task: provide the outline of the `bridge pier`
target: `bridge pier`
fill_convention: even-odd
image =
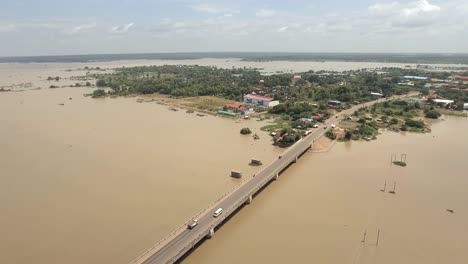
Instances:
[[[279,173],[276,173],[274,178],[272,179],[276,181],[277,179],[278,181]]]
[[[206,237],[209,239],[211,239],[213,237],[214,233],[214,228],[210,229],[210,230]]]
[[[247,204],[251,204],[253,198],[251,194],[245,203]]]
[[[294,161],[292,162],[295,163],[298,161],[298,157],[296,156]]]

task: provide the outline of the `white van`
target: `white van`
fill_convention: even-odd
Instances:
[[[214,212],[213,216],[216,217],[217,217],[222,214],[223,210],[222,208],[219,208]]]

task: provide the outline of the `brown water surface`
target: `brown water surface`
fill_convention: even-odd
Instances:
[[[135,98],[105,99],[92,99],[83,95],[91,90],[67,88],[20,92],[3,92],[0,96],[0,209],[2,216],[0,220],[0,263],[126,263],[164,236],[239,182],[228,177],[231,169],[241,170],[246,176],[252,175],[258,168],[248,167],[251,157],[270,161],[280,150],[272,147],[269,136],[262,134],[260,140],[238,134],[241,128],[247,126],[260,133],[259,128],[263,123],[252,120],[236,123],[232,120],[209,116],[201,117],[181,111],[175,112],[155,103],[137,103]]]
[[[351,263],[415,264],[468,263],[468,142],[464,139],[468,126],[468,120],[464,118],[449,117],[434,125],[432,134],[414,134],[402,135],[391,132],[385,133],[374,142],[354,142],[336,144],[331,152],[323,154],[307,154],[236,216],[215,234],[214,239],[207,241],[186,259],[186,263]],[[393,153],[406,153],[408,166],[404,168],[389,165]],[[389,193],[396,181],[395,194]],[[381,192],[386,181],[387,185],[385,192]],[[445,209],[453,209],[453,214]],[[361,242],[366,233],[365,242]]]
[[[82,95],[93,90],[82,88],[48,89],[47,76],[71,77],[77,72],[64,72],[68,67],[79,68],[83,65],[30,65],[0,66],[0,86],[30,82],[32,87],[41,87],[42,91],[0,92],[0,263],[68,263],[73,264],[126,263],[240,182],[227,177],[231,169],[241,170],[248,176],[256,171],[246,164],[254,157],[269,162],[282,150],[272,147],[268,135],[259,132],[262,139],[255,141],[249,136],[238,135],[240,128],[247,126],[258,132],[263,123],[252,120],[236,123],[232,120],[215,117],[200,117],[153,103],[137,103],[135,98],[93,99]],[[467,263],[468,255],[468,141],[464,140],[468,125],[468,119],[449,117],[433,126],[433,133],[400,135],[390,132],[382,134],[377,141],[340,143],[327,153],[308,153],[217,232],[212,240],[207,241],[186,259],[187,263]],[[390,156],[395,153],[407,153],[408,167],[390,167]],[[60,85],[75,83],[70,80],[60,80]],[[395,181],[396,194],[388,193]],[[379,243],[376,247],[377,234],[380,230]],[[385,181],[387,190],[381,193]],[[366,242],[361,242],[366,231]]]

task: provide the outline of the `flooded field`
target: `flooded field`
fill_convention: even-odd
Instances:
[[[273,147],[268,136],[261,132],[259,141],[238,134],[245,125],[257,132],[264,123],[253,120],[242,120],[239,124],[229,119],[176,112],[155,103],[137,103],[135,98],[95,99],[82,96],[93,88],[73,88],[49,89],[48,76],[72,77],[86,72],[67,72],[63,70],[83,68],[85,64],[18,64],[14,67],[0,64],[0,87],[31,82],[25,92],[0,92],[0,234],[0,263],[71,263],[127,263],[222,194],[240,182],[228,177],[230,170],[240,170],[249,176],[257,169],[248,166],[251,157],[269,161],[275,158],[281,150]],[[445,121],[435,123],[432,134],[407,134],[383,133],[377,141],[340,143],[327,153],[308,153],[219,231],[186,259],[187,263],[465,263],[468,258],[468,217],[467,170],[468,143],[463,139],[468,129],[468,118],[445,117]],[[391,154],[406,154],[408,166],[403,168],[390,165]],[[74,84],[71,79],[59,80],[58,85]],[[87,66],[112,67],[120,62]],[[388,193],[396,183],[395,194]]]

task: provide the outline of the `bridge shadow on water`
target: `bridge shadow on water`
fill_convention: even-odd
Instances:
[[[215,233],[211,239],[215,239],[217,230],[218,230],[224,226],[229,220],[234,217],[248,204],[244,203],[240,206],[227,217],[214,229]],[[188,251],[181,257],[175,262],[176,264],[183,263],[186,258],[188,257],[203,244],[206,240],[210,240],[209,238],[205,237],[204,238],[200,240],[197,244]],[[257,192],[252,195],[252,198],[254,198],[258,195],[271,184],[276,180],[272,179],[262,186]],[[279,175],[282,175],[288,168],[292,166],[296,162],[292,162],[279,172]],[[308,151],[306,150],[298,156],[299,158],[304,155]]]

